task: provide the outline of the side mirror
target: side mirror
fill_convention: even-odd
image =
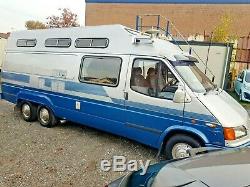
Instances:
[[[177,89],[174,95],[173,102],[178,103],[191,102],[191,97],[182,89]]]
[[[237,81],[242,82],[243,82],[242,78],[238,78]]]

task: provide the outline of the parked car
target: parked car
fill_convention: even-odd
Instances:
[[[140,175],[141,171],[140,170],[133,173],[127,175],[111,183],[106,187],[139,187],[143,186],[148,187],[246,187],[250,186],[250,179],[249,175],[250,171],[250,148],[243,148],[233,149],[213,151],[209,153],[196,156],[184,159],[174,160],[158,163],[149,167],[145,175]]]
[[[81,28],[67,28],[21,31],[13,32],[8,39],[5,59],[2,70],[2,98],[17,105],[24,120],[29,122],[38,120],[43,127],[53,127],[61,120],[71,121],[98,129],[134,140],[158,149],[158,153],[164,153],[167,159],[186,157],[188,149],[205,146],[234,147],[250,145],[250,138],[248,130],[250,126],[250,120],[247,112],[242,106],[223,90],[216,87],[213,83],[197,66],[198,60],[189,54],[184,52],[168,41],[148,36],[121,25],[107,25],[105,26],[93,26]]]
[[[250,102],[250,70],[243,70],[238,76],[235,82],[235,92],[239,95],[239,99],[242,101],[245,101]]]

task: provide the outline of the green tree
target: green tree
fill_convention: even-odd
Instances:
[[[77,14],[74,13],[70,10],[66,8],[62,9],[58,9],[61,11],[61,15],[59,16],[53,15],[48,17],[47,20],[46,26],[49,28],[55,28],[72,27],[78,27],[79,25],[77,19]]]
[[[229,14],[225,14],[221,16],[220,22],[215,28],[213,32],[212,39],[213,42],[222,42],[227,43],[232,41],[236,39],[236,35],[233,34],[232,29],[233,20],[231,16]]]
[[[29,30],[42,29],[46,29],[47,28],[45,24],[39,21],[30,20],[25,22],[25,27]]]

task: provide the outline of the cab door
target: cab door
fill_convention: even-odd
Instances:
[[[154,58],[146,58],[131,56],[130,62],[127,75],[127,80],[125,92],[126,124],[130,132],[129,137],[145,144],[155,147],[160,136],[167,128],[173,125],[182,125],[183,121],[183,115],[184,103],[174,103],[173,100],[174,94],[180,84],[182,84],[168,62],[162,59]]]

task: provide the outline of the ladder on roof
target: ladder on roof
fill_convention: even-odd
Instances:
[[[189,49],[189,54],[191,55],[192,52],[196,55],[199,60],[205,67],[205,73],[206,75],[207,71],[212,75],[212,80],[214,83],[215,76],[211,70],[207,67],[207,60],[205,63],[204,61],[192,47],[181,33],[173,23],[174,22],[172,22],[166,18],[158,14],[145,14],[141,15],[137,15],[136,18],[136,30],[141,32],[145,32],[147,33],[150,29],[153,30],[155,30],[154,29],[158,31],[158,37],[160,37],[163,39],[168,40],[173,43],[177,45],[182,51],[184,51],[178,43],[177,40],[179,35],[179,40],[181,40],[185,42],[188,45]],[[154,23],[155,21],[155,24],[149,25],[144,25],[144,19],[146,18],[151,19],[151,21],[149,22]],[[171,33],[174,32],[174,33],[176,37]],[[163,27],[162,25],[163,23]]]

